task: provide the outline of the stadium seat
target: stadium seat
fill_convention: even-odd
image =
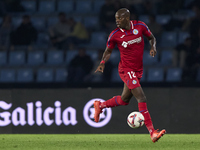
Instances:
[[[28,0],[24,0],[20,2],[22,3],[21,4],[27,12],[35,12],[36,10],[36,1],[35,0],[31,0],[27,1]]]
[[[146,69],[143,69],[143,74],[141,79],[140,82],[145,82],[146,80]]]
[[[0,17],[0,24],[2,24],[3,19],[4,18]]]
[[[34,80],[33,70],[31,69],[19,69],[17,72],[17,82],[33,82]]]
[[[55,81],[58,82],[63,82],[67,81],[67,77],[68,73],[66,68],[62,68],[60,69],[56,69],[55,77]]]
[[[113,50],[113,51],[110,57],[110,60],[113,65],[117,67],[120,61],[120,54],[119,50]]]
[[[67,65],[68,65],[73,58],[78,54],[78,50],[69,50],[68,52],[67,50],[65,61]]]
[[[36,46],[41,47],[48,47],[49,43],[50,43],[49,36],[47,33],[42,33],[41,31],[38,35],[37,41],[36,42]]]
[[[47,19],[47,28],[51,27],[52,26],[57,23],[59,19],[57,18],[59,17],[50,17],[48,18]]]
[[[5,51],[0,51],[0,66],[7,65],[7,52]]]
[[[159,65],[164,66],[171,66],[172,64],[173,51],[171,50],[162,50],[161,52],[160,61]]]
[[[178,43],[183,43],[187,37],[190,37],[190,34],[187,32],[182,32],[184,31],[178,33]]]
[[[156,18],[156,22],[162,25],[164,25],[168,23],[171,19],[171,16],[169,15],[157,15]]]
[[[53,69],[44,69],[42,68],[38,70],[37,73],[36,81],[39,82],[53,82],[54,80],[54,74]]]
[[[164,72],[163,68],[149,68],[148,71],[147,78],[147,82],[163,82],[164,80]]]
[[[98,52],[95,50],[87,50],[86,53],[90,56],[93,61],[96,61],[98,58]]]
[[[46,14],[55,12],[55,1],[51,0],[41,0],[43,1],[39,1],[39,7],[38,11],[39,13],[43,13]]]
[[[83,21],[86,28],[91,28],[89,29],[93,28],[91,29],[97,29],[98,27],[99,22],[98,24],[99,18],[95,16],[86,16],[85,18],[84,16],[84,21]]]
[[[45,30],[46,28],[46,19],[43,17],[32,17],[32,22],[34,27],[39,31],[40,31],[40,32]]]
[[[22,21],[22,17],[12,17],[12,24],[14,28],[16,28],[20,25]]]
[[[22,65],[26,64],[25,63],[25,52],[23,51],[11,51],[9,54],[9,65],[17,66]]]
[[[92,74],[94,75],[90,78],[90,82],[94,83],[98,83],[103,82],[103,74]]]
[[[189,6],[190,4],[191,6],[191,2],[195,1],[193,0],[184,0],[184,8],[188,8]]]
[[[80,15],[73,15],[73,19],[77,22],[79,22],[83,23],[83,19],[84,17]]]
[[[182,69],[180,68],[170,68],[167,70],[166,81],[169,82],[180,82],[182,78]]]
[[[72,0],[66,0],[68,1],[64,0],[59,0],[61,1],[58,1],[57,11],[60,12],[70,13],[74,11],[74,1]]]
[[[149,22],[149,16],[147,15],[141,15],[138,17],[140,18],[138,19],[146,24],[150,23]]]
[[[144,66],[157,65],[158,63],[158,54],[154,57],[152,57],[149,53],[149,51],[145,50],[144,49],[143,58],[143,64]]]
[[[81,0],[83,1],[80,0],[76,1],[75,13],[76,12],[78,14],[84,14],[92,12],[92,1],[88,0]]]
[[[47,64],[50,65],[59,65],[63,63],[64,61],[64,52],[62,51],[50,51],[48,52],[47,53]]]
[[[200,69],[198,69],[197,72],[196,81],[199,82],[200,82]]]
[[[100,12],[101,8],[105,3],[105,0],[96,0],[95,2],[94,0],[93,12],[98,14]]]
[[[106,46],[106,42],[107,38],[106,33],[102,32],[92,32],[91,36],[91,40],[89,44],[90,47],[95,48],[105,48]]]
[[[2,69],[1,71],[0,82],[15,82],[16,80],[16,74],[14,69]]]
[[[166,31],[162,33],[161,42],[160,44],[162,44],[159,46],[164,47],[173,47],[177,45],[178,44],[177,41],[177,33],[174,31]]]
[[[122,82],[121,78],[120,77],[118,72],[118,68],[116,67],[115,67],[112,72],[111,81],[114,82]]]
[[[30,51],[32,52],[28,52],[28,56],[27,63],[28,65],[35,66],[42,65],[44,62],[44,52],[42,51]]]

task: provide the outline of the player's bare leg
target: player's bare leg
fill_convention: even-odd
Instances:
[[[138,87],[131,90],[131,91],[134,96],[138,102],[138,106],[139,110],[143,115],[145,119],[145,124],[150,134],[152,141],[155,142],[161,138],[166,132],[166,130],[163,130],[159,131],[154,129],[153,125],[149,112],[147,108],[146,99],[146,97],[144,93],[142,88],[140,87]]]
[[[94,116],[95,122],[99,122],[99,118],[101,112],[102,114],[102,109],[108,107],[106,108],[113,107],[124,105],[128,105],[130,100],[132,96],[132,93],[131,92],[126,85],[125,83],[124,85],[123,91],[121,95],[122,96],[115,96],[112,98],[106,101],[101,103],[100,101],[95,101],[94,104],[95,112]]]
[[[124,87],[122,92],[121,97],[124,102],[129,103],[129,102],[133,95],[131,92],[131,91],[124,82]]]

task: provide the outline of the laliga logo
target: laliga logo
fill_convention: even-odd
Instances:
[[[99,100],[99,101],[104,102],[104,100],[103,99],[95,98],[97,99],[93,99],[88,102],[85,106],[83,110],[83,116],[87,124],[93,127],[98,128],[105,126],[110,120],[112,116],[112,112],[111,108],[105,108],[101,114],[100,115],[100,120],[97,124],[93,119],[95,110],[93,107],[93,105],[94,101]]]

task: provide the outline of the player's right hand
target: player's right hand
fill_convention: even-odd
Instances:
[[[95,73],[98,72],[99,72],[103,73],[105,66],[105,65],[106,64],[103,63],[99,64],[99,65],[96,70]]]

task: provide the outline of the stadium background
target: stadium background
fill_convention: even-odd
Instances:
[[[98,17],[101,7],[106,2],[103,0],[36,0],[21,0],[19,2],[24,9],[24,12],[8,12],[12,17],[12,22],[15,28],[20,24],[22,15],[27,14],[31,16],[33,24],[38,29],[38,39],[33,45],[33,51],[27,51],[27,46],[18,46],[14,51],[6,50],[0,51],[0,100],[8,103],[12,103],[12,109],[5,110],[0,106],[0,113],[2,114],[6,111],[11,114],[15,108],[22,107],[27,114],[27,108],[26,104],[30,102],[34,103],[38,100],[42,102],[42,111],[49,107],[55,108],[54,101],[61,101],[61,111],[70,106],[76,109],[76,115],[78,123],[74,126],[70,124],[66,126],[62,123],[59,127],[54,123],[50,126],[43,124],[39,126],[35,124],[31,126],[27,125],[13,125],[12,122],[6,126],[1,126],[0,133],[128,133],[133,132],[126,123],[126,117],[132,111],[137,109],[137,102],[132,100],[130,105],[126,107],[120,107],[112,109],[112,117],[109,123],[103,127],[99,128],[95,128],[88,125],[83,117],[83,108],[87,102],[94,98],[98,98],[107,99],[115,95],[120,95],[122,90],[123,84],[116,74],[117,70],[117,63],[119,60],[119,53],[115,49],[110,60],[114,64],[113,75],[110,81],[96,80],[88,82],[72,83],[67,83],[68,66],[71,59],[78,53],[78,49],[70,50],[59,50],[52,48],[48,34],[47,28],[57,21],[57,16],[58,12],[64,11],[68,17],[73,17],[78,21],[82,22],[90,32],[90,39],[88,43],[80,45],[80,47],[86,47],[87,53],[91,56],[93,60],[97,59],[97,50],[100,48],[105,48],[108,33],[100,30]],[[169,21],[176,20],[181,22],[195,15],[190,6],[193,0],[180,1],[183,6],[179,9],[169,10],[166,12],[155,12],[156,17],[156,21],[164,27],[157,49],[158,53],[156,57],[152,59],[148,54],[148,47],[145,47],[144,56],[144,74],[141,84],[147,96],[149,109],[156,128],[166,128],[169,133],[200,133],[199,122],[199,91],[200,71],[197,70],[196,75],[191,79],[187,79],[183,78],[184,71],[182,68],[173,66],[172,61],[174,47],[183,41],[190,33],[187,31],[183,31],[178,27],[169,27],[174,25]],[[148,15],[140,12],[137,17],[146,23],[148,22]],[[147,133],[144,127],[139,130],[134,130],[134,133]],[[164,5],[165,1],[155,1],[157,7]],[[49,118],[55,119],[52,114]],[[4,19],[0,17],[0,23]],[[4,121],[2,115],[0,121]]]

